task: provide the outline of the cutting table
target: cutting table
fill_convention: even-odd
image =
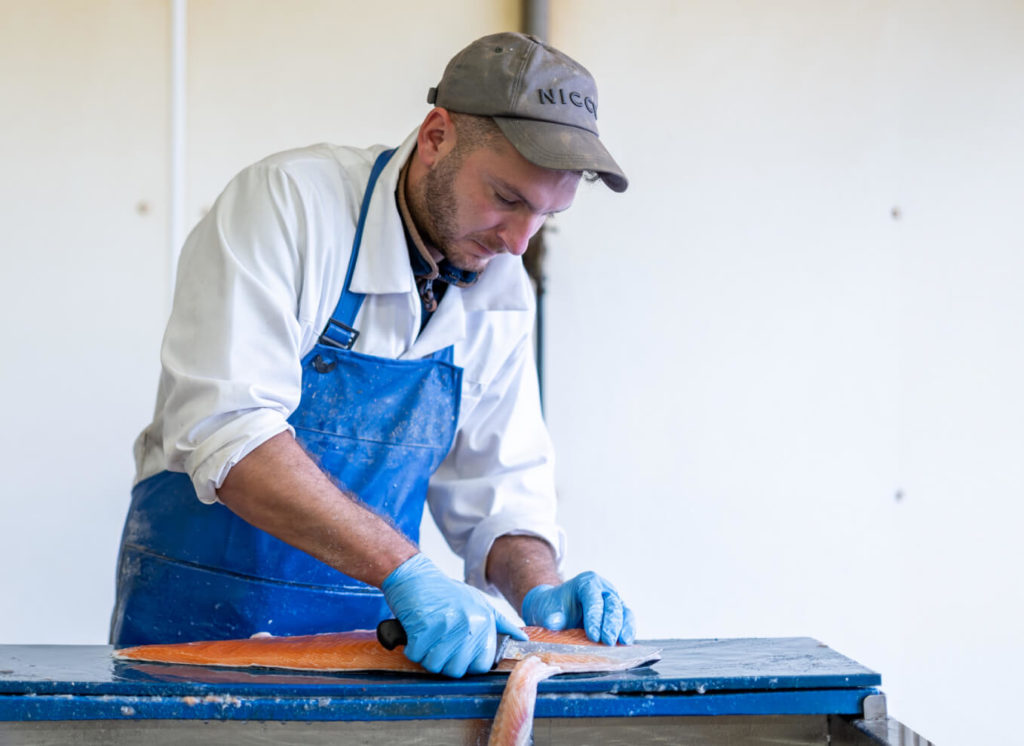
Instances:
[[[458,679],[390,673],[344,674],[299,673],[272,669],[232,669],[115,661],[108,646],[0,646],[0,744],[108,744],[145,742],[148,746],[195,741],[211,744],[257,743],[350,744],[484,744],[507,677],[499,674]],[[536,706],[534,744],[646,744],[650,743],[927,744],[887,716],[880,675],[811,638],[644,640],[662,651],[662,659],[651,667],[616,673],[562,675],[541,683]]]

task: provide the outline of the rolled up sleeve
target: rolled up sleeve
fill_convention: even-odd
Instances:
[[[554,456],[552,444],[541,414],[531,338],[527,335],[522,338],[495,377],[483,386],[479,399],[460,427],[451,451],[432,479],[428,495],[429,505],[435,521],[452,549],[465,560],[465,582],[489,592],[501,595],[486,579],[486,561],[494,540],[503,535],[532,535],[549,542],[560,564],[565,548],[565,535],[556,522],[556,498],[554,484]]]
[[[308,333],[297,313],[302,274],[305,209],[298,188],[284,171],[262,162],[242,172],[229,184],[216,203],[187,239],[180,259],[174,304],[161,349],[163,412],[153,424],[160,426],[166,467],[188,473],[202,502],[212,502],[231,467],[267,439],[291,428],[286,421],[301,397],[301,348]]]

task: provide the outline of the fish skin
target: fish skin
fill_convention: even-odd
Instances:
[[[539,656],[530,655],[516,663],[509,676],[489,735],[488,746],[526,746],[530,743],[538,684],[542,681],[564,671],[558,667],[544,662]]]

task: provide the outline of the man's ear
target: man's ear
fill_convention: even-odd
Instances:
[[[449,112],[445,108],[436,107],[430,111],[422,123],[418,131],[416,156],[426,168],[431,168],[437,161],[453,149],[455,144],[455,128]]]

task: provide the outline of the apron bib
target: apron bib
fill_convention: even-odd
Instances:
[[[117,646],[245,637],[261,631],[289,635],[371,628],[391,614],[379,590],[337,571],[242,520],[222,504],[205,505],[198,500],[189,476],[166,470],[135,485],[121,543],[116,600],[111,627],[111,642]],[[302,393],[299,405],[289,419],[299,443],[336,484],[353,494],[417,544],[429,479],[446,456],[454,439],[460,403],[462,370],[453,364],[451,346],[423,360],[390,360],[351,351],[358,332],[351,328],[364,297],[348,289],[376,179],[394,151],[385,151],[375,162],[361,207],[351,258],[339,303],[317,345],[302,359]]]

